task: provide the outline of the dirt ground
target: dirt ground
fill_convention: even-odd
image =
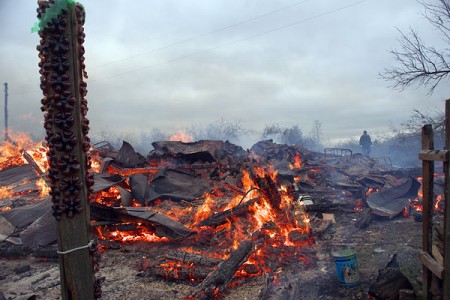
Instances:
[[[417,280],[421,275],[421,266],[417,256],[421,245],[421,233],[422,223],[400,216],[393,219],[376,218],[366,229],[358,229],[354,225],[358,216],[354,213],[335,213],[336,223],[319,238],[315,239],[314,249],[316,261],[314,266],[289,268],[280,272],[279,283],[264,299],[280,299],[283,292],[297,287],[299,299],[368,299],[367,291],[378,275],[378,270],[384,268],[394,253],[397,253],[401,271],[411,281],[419,300],[421,287]],[[106,278],[103,287],[103,299],[182,299],[192,291],[195,286],[187,284],[170,282],[159,279],[145,277],[137,268],[139,261],[146,254],[142,251],[147,246],[141,244],[125,245],[120,250],[108,250],[102,256],[101,270],[96,276]],[[0,260],[0,299],[60,299],[59,272],[57,262],[38,260],[32,257]],[[352,247],[356,250],[361,280],[361,284],[355,287],[339,286],[336,275],[336,268],[330,249],[342,246]],[[228,288],[221,296],[222,299],[259,299],[261,291],[265,286],[266,277],[251,278],[237,287]]]

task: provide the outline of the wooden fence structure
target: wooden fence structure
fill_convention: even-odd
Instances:
[[[445,105],[445,150],[434,150],[434,135],[432,125],[425,125],[422,129],[422,150],[419,154],[419,158],[422,160],[423,174],[423,181],[422,185],[423,193],[423,243],[422,250],[419,255],[420,260],[423,266],[423,295],[424,299],[433,299],[433,296],[438,297],[441,295],[436,295],[436,287],[442,291],[442,299],[446,300],[450,300],[450,195],[450,98]],[[444,198],[444,226],[443,245],[444,249],[442,258],[433,247],[434,242],[433,237],[433,223],[434,197],[434,187],[435,165],[435,161],[442,161],[445,179]]]

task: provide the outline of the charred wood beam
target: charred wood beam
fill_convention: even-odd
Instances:
[[[36,172],[39,175],[43,175],[44,173],[33,158],[28,152],[23,149],[20,149],[20,152],[25,159]]]
[[[224,224],[233,218],[238,216],[240,217],[250,213],[250,208],[253,204],[258,203],[263,199],[259,197],[258,198],[254,198],[247,201],[231,209],[226,210],[213,215],[203,220],[198,224],[200,227],[203,226],[217,227],[218,226]]]
[[[18,245],[6,242],[1,242],[0,245],[0,258],[17,258],[24,257],[30,254],[31,250],[31,248],[23,246],[24,245]]]
[[[280,193],[278,190],[277,184],[272,179],[269,175],[265,175],[264,177],[260,177],[252,173],[249,174],[251,174],[251,178],[255,184],[256,184],[263,195],[267,198],[270,203],[272,208],[277,212],[281,212],[281,208],[280,207],[282,198]]]
[[[192,253],[176,250],[172,250],[163,256],[168,259],[180,261],[186,264],[193,264],[197,266],[208,266],[212,267],[217,265],[223,261],[222,259],[214,258],[207,257],[199,254]]]
[[[42,246],[30,247],[19,244],[15,244],[7,242],[0,242],[0,258],[4,259],[19,258],[26,257],[30,255],[38,259],[41,259],[53,261],[57,261],[58,259],[57,249],[56,245]]]
[[[159,264],[153,264],[149,266],[144,271],[139,274],[140,277],[161,278],[168,281],[177,282],[198,282],[204,280],[213,269],[212,267],[198,266],[178,266],[169,261],[170,262]]]
[[[254,243],[250,241],[244,241],[231,255],[227,260],[221,263],[217,269],[209,274],[202,283],[197,286],[193,292],[186,299],[212,299],[219,294],[224,291],[229,282],[233,279],[234,275],[241,265],[246,262],[248,258],[254,250]]]

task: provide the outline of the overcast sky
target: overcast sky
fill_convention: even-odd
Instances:
[[[443,110],[445,98],[449,98],[448,82],[443,82],[433,95],[428,95],[425,88],[411,89],[401,92],[389,88],[389,83],[379,78],[379,72],[395,63],[388,51],[399,47],[397,28],[406,32],[411,25],[428,43],[438,45],[443,43],[439,36],[420,14],[422,8],[415,0],[279,0],[156,0],[152,1],[98,0],[81,1],[86,10],[86,56],[89,110],[92,135],[107,130],[118,134],[148,132],[157,127],[167,133],[195,126],[205,126],[218,121],[239,122],[244,128],[261,131],[266,124],[279,123],[287,127],[298,125],[305,134],[309,133],[316,119],[322,123],[323,137],[328,140],[358,137],[365,129],[374,137],[386,135],[410,117],[414,108],[423,111]],[[0,81],[9,85],[9,125],[11,129],[43,135],[40,101],[42,94],[39,88],[38,59],[36,47],[39,41],[37,33],[31,34],[31,28],[36,20],[36,0],[0,0]],[[1,101],[1,128],[4,128],[3,101]]]

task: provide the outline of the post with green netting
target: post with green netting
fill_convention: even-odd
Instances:
[[[87,93],[85,78],[87,78],[84,62],[84,24],[85,14],[83,6],[73,0],[54,0],[46,1],[38,0],[38,21],[32,30],[38,32],[41,39],[38,49],[40,61],[41,87],[43,92],[42,105],[48,150],[49,169],[48,178],[51,186],[52,208],[57,224],[58,251],[60,268],[62,299],[72,299],[87,300],[101,297],[100,280],[95,279],[94,272],[98,267],[98,254],[91,230],[89,203],[92,192],[93,178],[89,173],[90,161],[88,154],[90,143],[88,136],[87,103],[85,97]]]

